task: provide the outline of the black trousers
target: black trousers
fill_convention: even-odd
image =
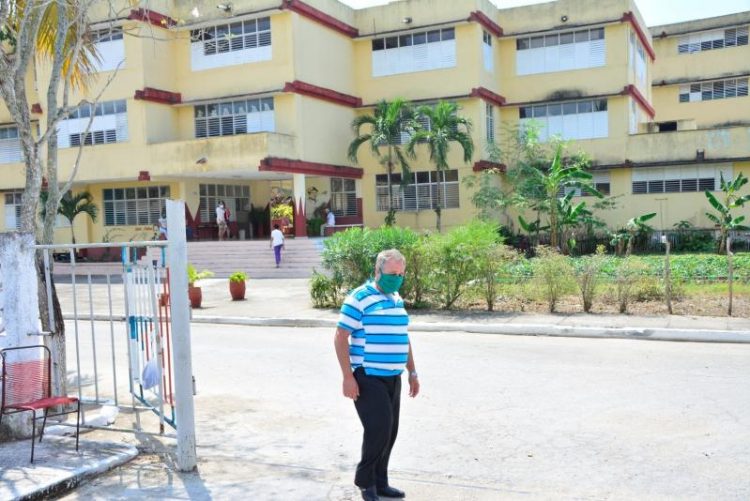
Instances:
[[[383,377],[366,375],[363,368],[356,368],[354,375],[359,387],[359,396],[355,402],[355,407],[364,429],[361,460],[357,466],[354,484],[362,488],[367,488],[373,486],[384,487],[389,485],[388,478],[388,465],[390,454],[398,433],[400,405],[401,381],[401,376],[393,376]]]

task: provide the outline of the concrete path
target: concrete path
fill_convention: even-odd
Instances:
[[[745,385],[750,365],[750,345],[651,342],[498,336],[448,332],[415,332],[412,337],[423,392],[416,400],[402,396],[402,425],[391,463],[392,484],[407,491],[409,500],[592,499],[709,499],[738,500],[750,498],[750,396]],[[193,349],[198,392],[196,399],[199,471],[188,475],[176,472],[162,454],[144,454],[136,460],[79,488],[64,499],[237,499],[293,501],[358,499],[352,480],[362,431],[351,402],[340,395],[341,377],[333,353],[331,329],[262,328],[198,325],[193,327]],[[139,441],[139,449],[151,446]]]
[[[30,440],[25,440],[0,444],[0,500],[39,499],[68,491],[83,482],[131,460],[138,454],[136,447],[130,444],[88,440],[84,435],[80,441],[79,452],[75,451],[75,438],[65,438],[46,435],[42,442],[36,444],[34,464],[30,463]]]

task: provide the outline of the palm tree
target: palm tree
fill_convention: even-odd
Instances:
[[[362,115],[355,118],[351,124],[356,138],[348,146],[348,158],[356,164],[359,147],[365,143],[369,144],[371,152],[387,170],[388,200],[388,214],[385,220],[386,225],[391,226],[395,221],[395,210],[393,206],[393,196],[392,175],[396,163],[400,166],[402,174],[402,183],[410,178],[409,164],[402,150],[402,133],[407,133],[413,129],[413,112],[409,103],[399,97],[390,102],[384,100],[376,104],[373,115]],[[369,128],[369,131],[363,133],[363,128]]]
[[[64,195],[60,201],[57,213],[63,216],[69,221],[71,230],[72,243],[76,244],[73,222],[78,215],[83,213],[88,214],[92,221],[95,223],[98,215],[98,209],[97,205],[93,203],[93,196],[87,191],[83,191],[74,195],[69,192]],[[46,217],[46,201],[48,197],[48,192],[42,192],[41,196],[42,202],[42,217]]]
[[[463,150],[463,159],[465,163],[469,163],[473,157],[474,145],[470,135],[472,123],[469,119],[457,115],[458,106],[455,102],[440,101],[434,106],[422,106],[417,109],[417,118],[429,119],[429,128],[417,127],[407,147],[407,152],[412,158],[416,158],[415,147],[421,143],[425,143],[430,155],[430,160],[436,167],[438,172],[443,173],[437,185],[437,199],[435,206],[437,231],[441,232],[441,212],[442,208],[445,177],[444,171],[449,170],[448,159],[451,142],[457,142]]]

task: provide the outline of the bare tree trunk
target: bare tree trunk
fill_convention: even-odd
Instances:
[[[441,233],[441,221],[443,184],[444,175],[440,179],[440,175],[444,173],[442,171],[438,171],[439,178],[437,184],[437,203],[435,208],[436,218],[436,229],[438,233]]]
[[[726,251],[727,255],[728,273],[728,316],[732,316],[733,312],[733,255],[731,249],[731,237],[727,237]]]
[[[665,243],[666,248],[665,257],[665,268],[664,272],[665,290],[665,295],[667,308],[669,315],[673,314],[671,296],[672,291],[671,282],[670,250],[670,242],[667,240]]]

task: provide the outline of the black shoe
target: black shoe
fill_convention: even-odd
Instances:
[[[377,495],[392,498],[405,498],[405,492],[390,486],[383,487],[377,487]]]
[[[379,501],[379,499],[375,486],[373,486],[365,489],[360,487],[361,494],[364,501]]]

